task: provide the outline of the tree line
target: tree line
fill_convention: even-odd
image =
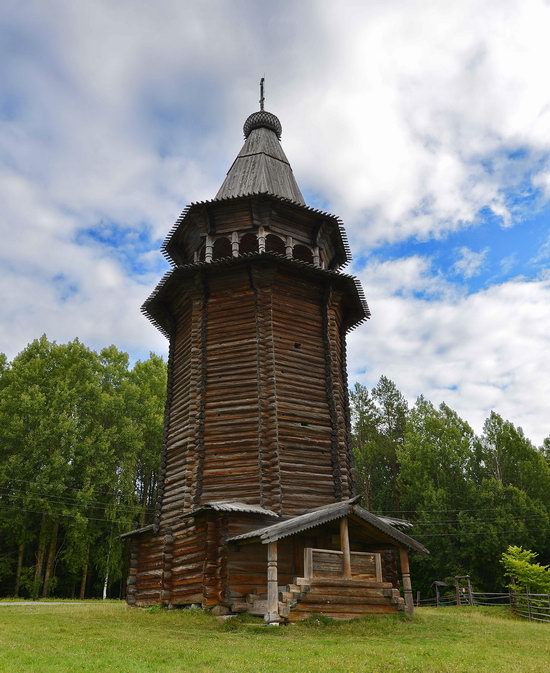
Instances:
[[[96,353],[77,340],[64,344],[53,343],[42,337],[29,345],[9,363],[0,354],[0,595],[34,597],[54,595],[65,597],[122,596],[127,559],[124,546],[118,538],[119,534],[150,521],[155,501],[166,391],[166,365],[161,357],[151,354],[149,358],[129,366],[129,356],[112,345]]]
[[[493,411],[486,420],[482,432],[478,436],[466,421],[444,403],[437,407],[423,397],[419,397],[411,409],[393,381],[383,376],[372,390],[357,383],[351,393],[353,442],[358,490],[363,496],[363,505],[371,511],[407,520],[414,524],[411,534],[430,550],[429,557],[411,557],[411,572],[416,589],[429,594],[433,580],[445,580],[457,575],[470,574],[475,588],[484,591],[502,591],[506,583],[500,558],[510,544],[535,551],[545,563],[550,561],[550,436],[537,448],[520,429]]]
[[[44,337],[31,343],[10,362],[0,353],[0,596],[122,597],[127,567],[127,548],[118,535],[153,521],[166,399],[166,362],[155,354],[130,366],[129,356],[112,345],[96,353],[77,340],[59,345]],[[446,404],[436,407],[421,396],[411,409],[393,382],[383,376],[372,390],[357,384],[351,392],[352,434],[357,488],[368,510],[413,522],[412,535],[429,547],[430,557],[411,557],[414,586],[426,594],[434,580],[456,575],[471,574],[475,587],[484,591],[501,590],[505,583],[500,556],[511,544],[535,551],[545,563],[550,559],[550,437],[537,449],[516,426],[491,412],[480,436]]]

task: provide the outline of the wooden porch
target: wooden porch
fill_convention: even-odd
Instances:
[[[294,577],[292,584],[279,585],[277,575],[277,542],[271,542],[268,547],[268,575],[267,594],[249,594],[245,601],[235,601],[232,606],[233,612],[245,612],[264,617],[267,624],[275,624],[298,621],[314,614],[323,614],[336,619],[348,620],[367,614],[393,613],[407,609],[405,599],[401,597],[399,589],[390,582],[383,582],[381,553],[371,552],[351,552],[348,547],[341,550],[333,550],[308,547],[304,549],[304,577]],[[341,519],[342,536],[346,534],[347,520]]]
[[[257,582],[251,593],[234,592],[230,607],[233,612],[245,611],[264,616],[266,623],[271,624],[302,619],[312,613],[322,613],[341,619],[349,619],[363,614],[405,611],[411,615],[414,609],[408,557],[409,549],[422,553],[429,553],[423,546],[385,521],[360,507],[354,499],[334,503],[307,513],[232,537],[227,541],[236,555],[242,554],[241,559],[252,556],[247,545],[264,545],[267,571],[264,582]],[[388,554],[396,566],[388,568]],[[256,546],[256,568],[260,549]],[[398,576],[397,560],[399,564],[401,577]],[[295,570],[289,575],[289,567]],[[401,597],[399,585],[404,593]]]

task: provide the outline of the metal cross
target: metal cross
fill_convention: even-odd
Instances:
[[[264,111],[264,100],[265,102],[264,93],[264,82],[265,78],[263,76],[260,81],[260,110]]]

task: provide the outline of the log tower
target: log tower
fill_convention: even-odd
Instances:
[[[339,269],[350,260],[343,226],[337,217],[306,206],[280,142],[282,130],[279,118],[263,109],[263,96],[261,110],[250,115],[243,126],[245,141],[214,200],[189,205],[177,221],[162,247],[172,267],[143,306],[143,313],[169,338],[168,389],[159,494],[154,524],[125,535],[132,539],[128,600],[129,604],[199,605],[230,610],[251,594],[259,596],[266,590],[269,561],[261,544],[249,544],[244,556],[230,538],[267,526],[300,519],[306,513],[354,502],[345,342],[346,334],[370,315],[359,282]],[[279,566],[286,563],[288,580],[303,570],[304,541],[279,554]]]

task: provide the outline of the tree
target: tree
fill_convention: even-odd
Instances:
[[[468,562],[460,543],[461,528],[459,514],[462,509],[471,509],[478,473],[479,443],[471,427],[444,403],[438,409],[430,402],[420,397],[408,416],[403,445],[398,452],[400,471],[398,480],[404,517],[414,522],[413,535],[419,538],[430,550],[430,557],[413,557],[411,564],[417,585],[424,591],[428,590],[433,580],[468,572]]]
[[[397,454],[404,441],[404,433],[408,409],[406,400],[391,380],[383,376],[370,393],[364,385],[356,384],[351,394],[352,418],[352,437],[358,487],[364,498],[366,508],[378,511],[390,511],[399,508],[399,493],[397,487],[399,468]]]
[[[529,591],[535,593],[546,593],[550,594],[550,567],[542,565],[536,562],[537,554],[520,546],[514,546],[510,545],[502,555],[501,562],[505,569],[507,576],[511,578],[510,588],[517,591]]]
[[[550,467],[543,450],[539,450],[525,437],[521,428],[516,428],[511,422],[503,420],[496,412],[492,412],[484,425],[482,438],[483,454],[483,459],[488,475],[496,479],[504,485],[514,485],[544,503],[546,507],[550,509]]]
[[[18,593],[22,585],[34,596],[47,595],[54,590],[61,595],[74,595],[79,590],[81,596],[106,590],[124,574],[125,554],[117,535],[141,524],[150,517],[155,495],[162,437],[165,394],[166,368],[162,359],[153,355],[130,370],[128,355],[111,346],[96,354],[77,340],[66,344],[54,344],[43,337],[33,342],[9,363],[0,357],[0,530],[3,540],[0,556],[0,575],[12,577],[10,593]],[[143,483],[146,479],[149,483],[144,495]]]

